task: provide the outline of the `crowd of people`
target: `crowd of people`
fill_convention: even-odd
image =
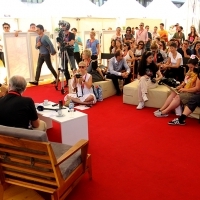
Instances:
[[[61,44],[64,42],[68,56],[63,53],[62,60],[62,65],[65,71],[66,83],[65,87],[68,87],[68,80],[72,78],[71,82],[74,93],[66,95],[64,99],[67,102],[72,101],[76,103],[87,105],[95,104],[97,101],[92,89],[92,83],[94,82],[106,80],[106,78],[111,79],[116,90],[116,95],[121,95],[122,91],[120,89],[118,79],[123,80],[124,85],[139,79],[138,90],[138,104],[137,109],[143,109],[148,98],[148,89],[158,87],[158,83],[163,77],[168,78],[172,78],[181,84],[173,90],[162,107],[154,112],[155,117],[167,117],[172,110],[177,110],[176,114],[181,116],[169,122],[170,125],[184,125],[186,117],[200,104],[200,74],[198,70],[198,65],[200,57],[200,42],[198,34],[194,26],[191,26],[191,31],[186,37],[183,31],[183,27],[176,23],[173,37],[169,39],[168,33],[164,28],[164,24],[160,23],[160,30],[156,25],[151,33],[149,30],[150,26],[140,23],[139,28],[135,28],[127,27],[125,35],[121,33],[121,28],[117,26],[116,33],[112,36],[109,51],[112,57],[108,62],[108,68],[105,73],[98,65],[98,59],[100,55],[101,43],[95,38],[96,34],[92,29],[84,47],[81,39],[77,34],[77,28],[70,29],[70,24],[67,22],[63,22],[61,27],[64,33],[63,41],[58,41],[58,47],[62,48]],[[28,83],[38,86],[42,64],[45,62],[55,78],[54,84],[58,80],[58,76],[51,63],[50,55],[56,54],[56,51],[48,36],[45,33],[44,27],[40,25],[31,24],[28,31],[37,33],[36,43],[36,47],[39,51],[38,63],[37,66],[35,80]],[[19,83],[23,82],[22,78],[18,76],[13,76],[9,83],[9,96],[20,96],[22,88],[19,92],[13,85],[19,81]],[[31,122],[33,127],[38,127],[39,123],[33,113],[33,117],[29,116]],[[0,105],[5,102],[4,98],[0,98]],[[72,73],[71,75],[68,67],[69,60]],[[79,46],[83,46],[83,50],[81,54]],[[5,22],[2,27],[6,26],[11,27]],[[76,68],[75,61],[78,63],[78,69]],[[19,31],[15,31],[16,36]],[[75,75],[80,73],[80,77]]]

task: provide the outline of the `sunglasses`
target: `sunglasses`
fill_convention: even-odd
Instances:
[[[145,26],[143,25],[138,25],[141,26]]]
[[[164,46],[161,44],[159,44],[159,46]]]
[[[139,44],[137,45],[142,45],[143,46],[145,44]]]
[[[184,45],[188,45],[188,43],[183,43]]]
[[[9,29],[11,27],[2,27],[5,29]]]
[[[84,66],[79,66],[79,70],[80,68],[84,69],[86,67]]]

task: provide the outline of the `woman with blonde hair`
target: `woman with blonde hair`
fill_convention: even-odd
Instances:
[[[78,70],[81,77],[79,78],[76,77],[76,75],[75,73],[72,79],[72,89],[77,92],[75,93],[70,93],[68,94],[64,97],[65,105],[68,105],[69,101],[71,100],[75,103],[86,105],[96,104],[96,98],[93,92],[92,85],[92,77],[87,71],[87,67],[85,62],[81,61],[78,66],[79,70]]]
[[[97,60],[92,60],[92,53],[90,49],[85,49],[82,54],[82,58],[83,60],[86,64],[87,68],[87,72],[92,75],[92,82],[94,82],[103,81],[104,79],[104,78],[103,74],[101,70],[98,66]]]
[[[91,55],[92,60],[96,60],[97,59],[100,52],[100,47],[99,42],[96,38],[95,40],[96,33],[95,31],[91,31],[90,34],[90,39],[87,40],[86,45],[86,49],[90,49],[92,53],[92,57]]]

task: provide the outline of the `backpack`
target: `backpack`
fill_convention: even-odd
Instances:
[[[99,101],[103,101],[103,98],[102,89],[100,85],[96,86],[92,85],[93,91],[94,94],[98,102]]]

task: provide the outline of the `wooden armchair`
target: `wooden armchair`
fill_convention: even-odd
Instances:
[[[91,155],[87,154],[88,148],[88,140],[81,140],[72,147],[64,144],[56,143],[52,143],[45,141],[46,139],[45,133],[40,131],[24,130],[24,133],[19,135],[19,131],[17,130],[10,134],[4,126],[0,126],[0,200],[3,200],[3,192],[8,184],[21,186],[43,192],[50,193],[52,200],[64,200],[68,194],[69,194],[79,181],[86,171],[88,171],[90,180],[92,178],[91,163]],[[25,135],[25,131],[28,136],[24,139],[21,135]],[[11,129],[18,129],[16,128],[8,127]],[[31,133],[33,138],[29,138]],[[13,133],[16,136],[12,137]]]

